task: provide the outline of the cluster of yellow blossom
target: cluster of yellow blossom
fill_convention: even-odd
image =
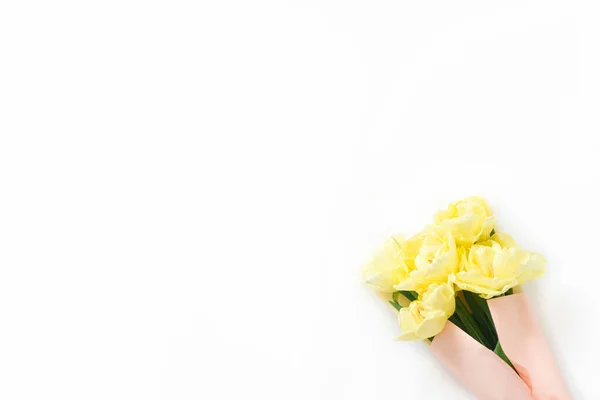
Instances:
[[[399,235],[392,236],[385,243],[382,251],[373,258],[363,271],[363,279],[377,291],[392,293],[399,291],[417,292],[418,298],[412,301],[409,307],[401,308],[398,316],[402,334],[399,338],[405,340],[430,338],[441,332],[448,318],[455,312],[455,291],[464,290],[475,293],[486,299],[501,295],[513,287],[541,276],[544,272],[545,261],[542,256],[522,250],[509,235],[495,231],[495,219],[485,200],[477,197],[471,197],[449,205],[447,209],[436,213],[433,224],[417,234],[407,239]]]

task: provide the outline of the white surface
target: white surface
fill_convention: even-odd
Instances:
[[[469,395],[439,366],[422,344],[393,342],[399,328],[386,307],[359,282],[358,270],[388,233],[416,231],[446,202],[477,193],[489,199],[503,228],[528,249],[542,253],[550,260],[547,277],[527,288],[576,399],[600,399],[594,366],[599,356],[598,270],[599,182],[600,31],[598,2],[508,1],[257,1],[122,1],[80,2],[4,1],[0,11],[0,399],[144,399],[470,399]]]

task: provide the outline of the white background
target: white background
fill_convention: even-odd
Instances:
[[[263,1],[5,1],[0,4],[0,399],[37,399],[184,399],[471,399],[421,344],[393,342],[399,331],[392,313],[359,282],[359,269],[389,233],[416,231],[449,202],[473,194],[487,197],[502,227],[526,248],[544,254],[549,261],[547,276],[526,288],[576,399],[600,399],[596,370],[599,356],[598,255],[600,151],[600,10],[597,2],[515,1]]]

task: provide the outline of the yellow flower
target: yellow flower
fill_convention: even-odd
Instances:
[[[413,301],[408,308],[402,308],[398,315],[399,324],[403,332],[397,340],[407,340],[426,339],[434,336],[442,331],[448,318],[455,312],[455,294],[451,284],[432,284],[423,295],[421,299]]]
[[[485,200],[478,197],[469,197],[469,198],[450,204],[446,210],[439,211],[434,218],[436,224],[441,228],[451,233],[454,237],[458,245],[469,247],[474,243],[480,240],[487,240],[490,236],[495,224],[495,219]]]
[[[374,289],[382,292],[391,293],[395,292],[394,286],[406,279],[408,272],[408,268],[401,257],[401,248],[398,239],[390,236],[385,242],[383,247],[377,255],[364,267],[362,275],[364,281]]]
[[[516,286],[544,275],[546,261],[541,255],[528,252],[518,247],[515,242],[508,234],[496,233],[491,239],[472,246],[460,255],[460,271],[455,277],[455,284],[461,289],[476,293],[487,299],[497,296]]]
[[[432,283],[448,283],[452,275],[458,272],[458,262],[456,245],[452,234],[439,232],[434,228],[428,228],[427,230],[418,235],[418,239],[411,239],[415,242],[401,252],[401,256],[408,267],[409,272],[408,277],[394,286],[395,290],[403,290],[416,291],[422,294]]]

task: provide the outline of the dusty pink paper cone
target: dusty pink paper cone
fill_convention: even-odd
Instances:
[[[530,391],[518,375],[501,359],[491,351],[483,346],[449,321],[443,331],[435,337],[430,348],[433,353],[440,362],[452,372],[460,382],[481,400],[532,400]]]
[[[531,389],[534,400],[568,400],[572,398],[558,368],[547,343],[538,325],[525,294],[512,294],[487,301],[489,306],[503,350],[515,367],[523,380]]]

